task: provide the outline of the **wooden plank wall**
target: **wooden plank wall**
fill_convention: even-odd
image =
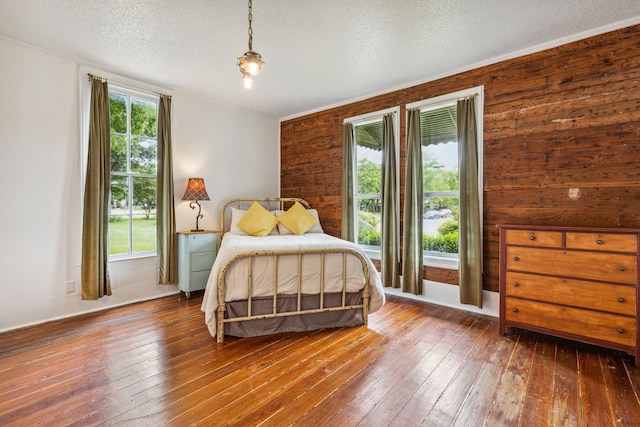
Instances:
[[[404,191],[405,135],[405,104],[481,85],[485,87],[484,144],[484,288],[498,292],[498,233],[495,225],[500,223],[640,228],[640,32],[640,24],[551,49],[476,69],[463,73],[286,121],[281,123],[281,196],[302,196],[318,209],[325,232],[340,236],[341,200],[342,137],[342,119],[400,105],[400,145],[401,201]],[[457,272],[427,268],[426,278],[449,283],[457,283]]]

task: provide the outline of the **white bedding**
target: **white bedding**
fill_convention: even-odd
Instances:
[[[225,264],[240,251],[323,249],[340,247],[351,248],[364,255],[370,270],[369,290],[370,294],[369,313],[375,312],[384,304],[385,300],[382,284],[374,265],[358,246],[353,243],[321,233],[309,233],[302,235],[270,235],[263,237],[256,237],[226,233],[224,237],[208,280],[201,309],[205,314],[205,321],[212,336],[216,335],[217,320],[216,313],[218,302],[217,284],[219,273]],[[227,270],[225,301],[246,300],[248,296],[248,262],[237,262]],[[253,264],[254,296],[270,296],[273,291],[273,257],[256,257]],[[297,294],[298,269],[297,254],[280,259],[278,266],[278,294]],[[302,294],[318,293],[320,281],[320,255],[304,255],[302,266]],[[325,254],[325,292],[338,292],[342,290],[342,254]],[[364,279],[360,262],[355,256],[347,256],[347,292],[356,292],[364,287]],[[231,282],[239,285],[230,286]]]

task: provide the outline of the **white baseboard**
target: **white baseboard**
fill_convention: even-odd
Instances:
[[[42,306],[38,308],[31,305],[28,309],[17,304],[13,307],[0,310],[0,316],[3,320],[0,324],[0,332],[12,330],[77,316],[135,303],[178,294],[179,292],[176,285],[160,285],[153,284],[145,286],[141,285],[122,288],[114,290],[114,295],[105,297],[99,300],[84,301],[77,295],[41,302]]]
[[[495,317],[499,317],[499,292],[483,291],[483,308],[481,309],[473,305],[461,304],[459,301],[459,288],[458,286],[425,280],[423,282],[423,295],[417,295],[410,293],[405,293],[399,288],[384,287],[385,294],[392,295],[422,301],[472,312],[484,314]]]

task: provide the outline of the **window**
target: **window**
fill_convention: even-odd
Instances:
[[[356,205],[354,209],[357,217],[355,223],[356,243],[365,247],[373,257],[379,257],[381,241],[382,180],[382,169],[385,156],[382,143],[383,135],[383,116],[388,113],[395,112],[393,116],[396,151],[398,146],[397,117],[398,107],[344,120],[353,124],[356,149],[355,160],[356,173],[354,175],[355,181],[354,201]]]
[[[457,113],[456,100],[444,105],[422,110],[420,114],[423,169],[423,183],[424,187],[423,206],[423,250],[436,256],[455,257],[458,252],[458,223],[459,195],[457,130],[456,119]]]
[[[425,265],[434,265],[449,268],[456,268],[458,256],[458,226],[460,201],[458,167],[457,114],[457,99],[467,96],[476,95],[476,117],[483,118],[483,93],[482,86],[407,105],[407,108],[420,108],[420,119],[423,169],[423,245]],[[478,177],[479,189],[482,189],[482,119],[477,121],[478,157]]]
[[[156,193],[157,171],[157,123],[158,97],[111,86],[109,90],[110,102],[110,114],[111,136],[110,144],[111,168],[111,184],[109,226],[109,256],[117,256],[150,253],[156,253]]]
[[[356,185],[355,198],[357,218],[356,228],[357,244],[380,247],[381,241],[381,204],[382,160],[382,117],[372,122],[354,125],[354,130],[356,146]]]

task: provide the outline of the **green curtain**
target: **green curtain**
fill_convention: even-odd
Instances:
[[[423,288],[422,284],[423,276],[423,189],[422,154],[420,116],[420,108],[415,108],[407,111],[407,139],[403,223],[402,264],[402,291],[422,296]]]
[[[383,115],[382,136],[382,151],[383,155],[382,164],[381,195],[382,202],[381,221],[381,277],[383,285],[396,288],[400,287],[399,268],[399,249],[397,195],[397,167],[395,138],[393,124],[393,114]]]
[[[110,181],[110,119],[108,83],[100,78],[90,75],[91,87],[88,152],[84,194],[82,240],[81,271],[82,300],[95,300],[107,295],[111,295],[111,290],[108,266],[108,232]]]
[[[354,129],[352,123],[345,123],[343,129],[343,157],[342,180],[342,218],[341,235],[342,239],[347,240],[352,242],[356,242],[355,235],[355,225],[354,182],[355,156],[356,152],[354,136]]]
[[[157,139],[158,161],[157,195],[156,193],[157,207],[157,252],[158,266],[157,279],[159,284],[173,284],[178,283],[178,258],[177,239],[175,222],[174,193],[172,166],[171,110],[171,96],[161,95],[159,103],[158,116],[158,135]]]
[[[474,97],[457,101],[457,114],[459,165],[460,204],[459,215],[459,282],[460,302],[464,304],[471,304],[482,308],[482,235],[478,183],[478,159],[477,134]]]

